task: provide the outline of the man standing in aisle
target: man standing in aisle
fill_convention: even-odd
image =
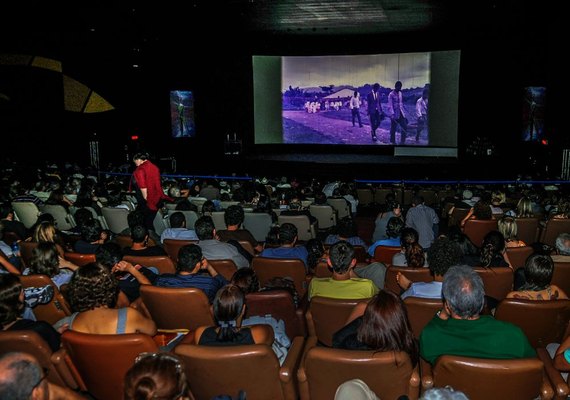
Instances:
[[[173,200],[164,194],[162,187],[160,172],[159,168],[149,160],[149,154],[146,152],[138,152],[133,157],[133,161],[136,166],[131,179],[131,190],[134,189],[136,193],[137,203],[137,208],[141,209],[145,216],[145,226],[150,230],[154,230],[154,220],[159,208],[159,204],[163,199],[171,201]]]
[[[388,110],[391,121],[390,134],[390,140],[392,144],[396,144],[395,134],[398,124],[400,127],[400,144],[405,144],[407,132],[407,124],[408,122],[404,108],[403,97],[401,90],[402,86],[402,81],[397,81],[395,84],[395,89],[390,92],[388,98]]]

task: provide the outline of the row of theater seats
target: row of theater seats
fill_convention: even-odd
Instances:
[[[221,348],[197,346],[190,340],[179,344],[173,351],[183,359],[192,392],[197,399],[209,399],[223,393],[234,395],[240,390],[245,390],[249,399],[332,399],[337,386],[349,379],[357,377],[365,381],[380,398],[394,399],[404,394],[411,399],[417,399],[421,389],[449,385],[468,394],[471,400],[497,398],[505,399],[562,398],[568,394],[568,388],[553,368],[549,357],[544,348],[545,343],[561,341],[568,323],[570,300],[547,301],[503,300],[497,309],[496,318],[512,322],[522,327],[532,345],[538,348],[538,358],[519,360],[487,360],[446,356],[439,359],[433,368],[425,363],[414,367],[406,353],[343,350],[326,347],[332,343],[332,334],[342,327],[353,308],[359,300],[343,300],[315,297],[307,307],[305,314],[308,336],[287,331],[294,338],[285,363],[281,367],[270,346],[264,344]],[[34,332],[0,332],[0,351],[31,351],[50,372],[49,378],[52,382],[87,391],[97,399],[121,399],[123,375],[140,352],[158,352],[158,345],[151,337],[141,334],[109,335],[96,335],[67,331],[62,336],[63,349],[53,354]],[[405,303],[415,336],[442,306],[441,301],[415,298],[406,298]],[[291,295],[285,291],[275,291],[262,304],[279,317],[275,309],[288,308],[293,311]],[[289,302],[276,305],[274,299],[288,299]],[[184,307],[197,311],[193,304],[187,302]],[[247,298],[248,309],[256,303]],[[211,316],[203,324],[212,325]],[[558,307],[557,316],[551,311]]]

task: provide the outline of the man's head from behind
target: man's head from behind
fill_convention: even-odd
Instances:
[[[200,240],[209,240],[214,239],[215,230],[215,226],[213,220],[210,216],[201,216],[195,223],[195,231],[197,235]]]
[[[279,239],[281,244],[294,244],[295,241],[297,237],[298,233],[297,227],[293,224],[289,223],[284,223],[280,226],[279,233]]]
[[[464,265],[457,265],[450,268],[444,276],[442,291],[445,304],[452,317],[462,319],[477,318],[483,308],[485,301],[484,297],[485,293],[482,279],[471,267]]]
[[[178,260],[176,268],[177,272],[187,272],[192,273],[197,272],[198,264],[202,262],[203,258],[203,254],[201,248],[197,245],[193,244],[189,244],[184,246],[180,248],[178,255]]]
[[[451,266],[459,264],[461,257],[461,251],[458,244],[446,237],[440,237],[434,241],[428,250],[429,268],[434,276],[444,276]]]
[[[243,208],[239,205],[231,205],[225,210],[224,217],[225,222],[227,226],[238,226],[242,224],[244,220],[244,212]]]
[[[339,274],[343,274],[347,273],[350,267],[354,265],[356,261],[354,247],[349,243],[345,241],[339,241],[330,247],[329,252],[329,256],[328,263],[332,268],[335,273]]]
[[[184,215],[181,211],[177,211],[173,213],[169,217],[171,229],[172,228],[181,228],[185,227],[186,220]]]
[[[44,399],[48,399],[48,390],[47,383],[45,379],[46,376],[42,370],[42,368],[34,357],[28,354],[12,352],[13,353],[7,353],[0,357],[0,399],[6,399],[17,400]]]

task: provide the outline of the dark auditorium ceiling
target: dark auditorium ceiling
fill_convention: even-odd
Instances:
[[[314,34],[373,34],[441,29],[451,32],[473,30],[483,31],[491,26],[500,26],[506,29],[529,18],[537,18],[537,1],[517,0],[479,0],[475,1],[455,0],[249,0],[196,0],[190,1],[174,0],[148,3],[132,1],[101,1],[88,5],[84,2],[77,2],[73,5],[33,0],[21,0],[15,5],[0,5],[0,14],[9,25],[22,33],[46,30],[60,32],[111,30],[123,35],[171,35],[186,32],[203,32],[194,39],[207,41],[206,35],[227,34],[231,32],[254,32]]]

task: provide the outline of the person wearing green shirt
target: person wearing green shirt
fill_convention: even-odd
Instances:
[[[442,291],[444,307],[423,329],[420,336],[420,352],[422,357],[433,365],[440,355],[453,355],[477,358],[500,359],[531,358],[536,357],[536,353],[523,332],[520,328],[510,323],[496,320],[491,315],[480,315],[484,305],[484,286],[481,278],[471,267],[464,265],[452,266],[444,276]]]
[[[372,280],[359,277],[354,270],[356,263],[354,247],[349,243],[345,241],[339,241],[330,247],[329,252],[328,264],[332,269],[333,273],[332,277],[322,278],[313,278],[309,286],[309,301],[313,296],[318,296],[341,299],[361,299],[373,297],[379,290]],[[382,264],[377,266],[385,268]]]

